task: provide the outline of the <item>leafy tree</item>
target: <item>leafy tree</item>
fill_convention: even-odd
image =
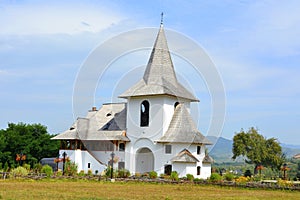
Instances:
[[[32,165],[38,162],[41,158],[46,157],[55,157],[59,148],[59,142],[57,141],[51,140],[52,135],[49,134],[46,127],[40,124],[28,124],[20,123],[16,124],[12,123],[8,123],[8,128],[4,130],[0,130],[0,162],[5,163],[7,162],[10,166],[14,166],[16,163],[16,154],[21,154],[21,153],[26,155],[26,162]]]
[[[285,157],[282,151],[281,147],[275,138],[267,139],[260,135],[256,129],[252,127],[246,133],[243,129],[233,137],[233,150],[232,148],[233,155],[232,159],[236,159],[239,156],[246,156],[245,162],[249,164],[255,164],[255,169],[258,169],[258,166],[272,167],[270,168],[274,169],[280,169],[280,168],[284,161]]]

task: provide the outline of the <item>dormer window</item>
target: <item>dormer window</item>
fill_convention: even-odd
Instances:
[[[148,126],[149,124],[149,106],[150,106],[148,101],[146,100],[145,100],[141,103],[140,112],[140,126],[143,127]]]

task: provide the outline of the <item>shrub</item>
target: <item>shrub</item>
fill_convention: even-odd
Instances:
[[[201,183],[199,182],[204,183],[206,182],[206,180],[197,178],[196,178],[193,180],[195,183]]]
[[[73,176],[77,174],[78,167],[76,163],[74,162],[69,162],[71,161],[65,163],[65,175],[69,176]]]
[[[127,178],[131,175],[130,174],[129,170],[124,169],[120,169],[118,170],[117,171],[117,177],[120,178]]]
[[[149,177],[152,179],[156,179],[157,177],[157,172],[153,171],[149,172]]]
[[[53,175],[53,171],[52,167],[48,165],[44,165],[41,170],[41,172],[46,174],[47,177],[51,177]]]
[[[191,174],[186,174],[186,176],[187,180],[192,181],[194,180],[194,176]]]
[[[296,178],[300,180],[300,171],[298,171],[296,175]]]
[[[178,181],[179,177],[178,179],[178,175],[177,171],[172,171],[170,175],[170,178],[174,181]]]
[[[56,176],[62,176],[63,174],[63,173],[60,169],[56,172]]]
[[[235,176],[231,173],[227,173],[224,175],[224,179],[227,181],[233,181],[234,177]]]
[[[43,166],[41,165],[43,164],[38,163],[36,164],[34,164],[33,169],[34,172],[36,173],[40,173]]]
[[[78,176],[82,177],[86,175],[85,174],[84,170],[81,170],[78,174]]]
[[[246,170],[244,174],[245,177],[251,177],[252,175],[251,171],[250,170]]]
[[[237,183],[248,183],[246,182],[250,181],[250,177],[241,176],[239,177],[235,180]]]
[[[7,172],[9,168],[8,163],[6,161],[3,168],[4,172]]]
[[[11,171],[10,176],[15,177],[23,177],[28,175],[28,170],[25,168],[20,166],[16,168]]]
[[[148,178],[149,178],[149,173],[145,172],[146,173],[143,173],[141,177]]]
[[[105,173],[106,177],[109,178],[111,177],[112,169],[110,166],[106,168]],[[117,171],[115,168],[113,171],[113,177],[116,177],[117,175]]]
[[[222,176],[220,174],[216,173],[212,173],[210,177],[210,181],[213,182],[218,182],[222,180]]]
[[[111,177],[111,175],[112,171],[110,166],[106,168],[105,173],[106,177]]]
[[[27,168],[27,171],[30,171],[30,164],[23,164],[23,166],[26,170]]]
[[[262,180],[264,176],[260,175],[255,175],[257,176],[252,177],[252,180],[257,182]]]
[[[279,179],[278,178],[277,183],[280,187],[292,187],[293,185],[294,184],[290,181]]]
[[[135,173],[135,177],[140,178],[141,176],[141,174],[137,172]]]
[[[89,169],[87,173],[88,176],[92,176],[93,174],[91,169]]]

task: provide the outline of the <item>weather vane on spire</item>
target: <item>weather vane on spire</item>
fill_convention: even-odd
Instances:
[[[163,25],[163,11],[161,14],[161,25]]]

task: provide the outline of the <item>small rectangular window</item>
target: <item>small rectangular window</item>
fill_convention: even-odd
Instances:
[[[197,146],[197,155],[201,154],[201,146]]]
[[[88,169],[92,168],[91,167],[91,163],[88,163]]]
[[[199,166],[197,166],[197,175],[200,175],[201,167]]]
[[[124,143],[120,143],[119,146],[119,151],[125,151],[125,144]]]
[[[167,154],[171,154],[172,152],[172,145],[165,145],[165,153]]]

